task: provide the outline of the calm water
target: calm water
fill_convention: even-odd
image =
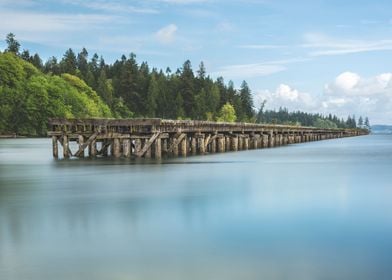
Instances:
[[[22,139],[0,140],[0,279],[11,280],[78,279],[215,279],[392,279],[392,136],[378,135],[294,145],[288,147],[167,160],[160,162],[132,162],[125,160],[84,160],[56,161],[51,158],[51,143],[49,139]]]

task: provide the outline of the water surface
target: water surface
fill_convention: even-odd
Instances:
[[[71,279],[237,279],[392,279],[392,136],[383,135],[366,136],[300,144],[277,148],[155,161],[104,160],[53,160],[51,156],[51,139],[0,139],[0,279],[14,280]]]

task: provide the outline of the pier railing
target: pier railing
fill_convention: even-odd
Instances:
[[[247,123],[235,123],[183,120],[147,119],[61,119],[49,119],[49,128],[48,135],[52,137],[53,153],[54,158],[59,158],[59,147],[62,147],[62,154],[63,158],[76,157],[92,157],[101,156],[124,157],[128,158],[133,157],[155,158],[159,159],[163,156],[185,156],[192,155],[273,147],[297,143],[363,135],[367,134],[368,130],[360,129],[324,129],[312,127]],[[73,152],[70,146],[70,142],[76,145],[77,149]]]

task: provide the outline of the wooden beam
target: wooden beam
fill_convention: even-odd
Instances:
[[[150,139],[146,142],[144,146],[141,150],[140,152],[136,153],[137,158],[138,157],[142,157],[147,151],[158,137],[160,134],[160,132],[157,132],[153,134]]]
[[[66,151],[64,151],[64,147],[63,143],[64,141],[64,137],[68,137],[65,135],[64,135],[63,136],[59,138],[59,141],[63,149],[64,158],[67,158],[73,156],[71,149],[70,149],[68,141],[67,140],[66,148],[65,146]]]
[[[173,152],[174,146],[174,145],[178,145],[184,138],[185,136],[186,138],[186,134],[185,133],[181,133],[178,137],[174,137],[173,140],[172,144],[170,146],[167,151],[167,153],[171,154]]]
[[[92,141],[96,139],[99,133],[97,132],[95,132],[95,133],[91,135],[85,143],[82,144],[84,145],[80,145],[78,150],[75,154],[75,156],[79,157],[80,155],[81,157],[82,153],[84,153],[85,148],[89,146]]]
[[[214,135],[211,137],[210,138],[210,134],[205,141],[205,150],[207,150],[208,145],[212,143],[218,136],[219,135]]]

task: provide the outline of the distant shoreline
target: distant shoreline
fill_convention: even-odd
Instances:
[[[14,134],[11,134],[7,135],[0,135],[0,139],[9,139],[24,138],[34,138],[32,137],[26,136],[22,136]]]

